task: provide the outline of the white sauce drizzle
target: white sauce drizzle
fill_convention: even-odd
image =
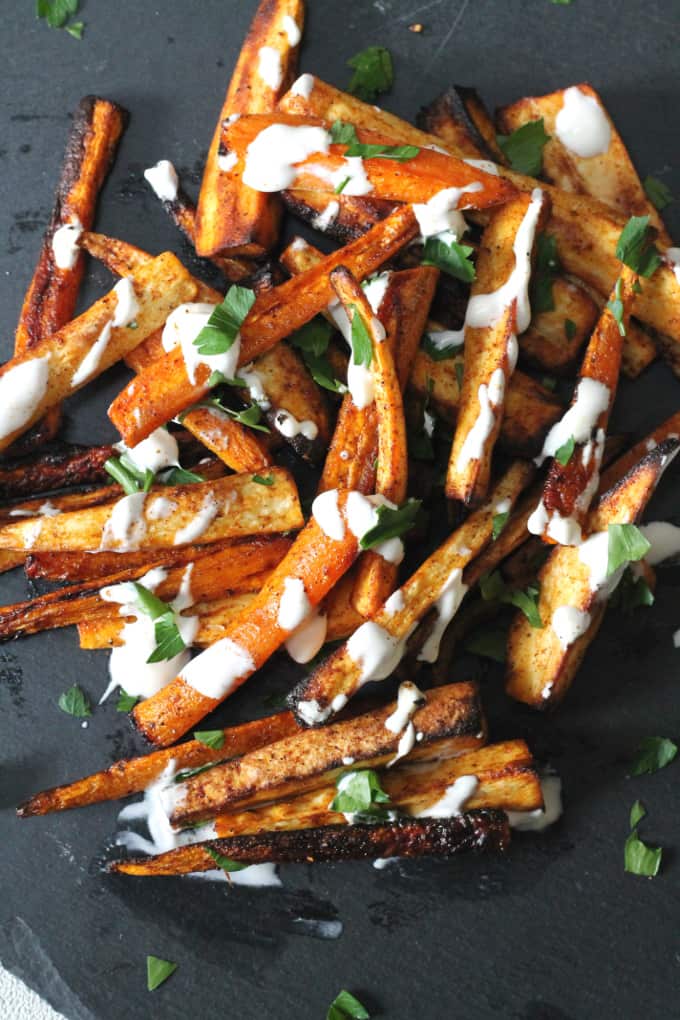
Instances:
[[[238,161],[238,155],[234,152],[228,152],[224,153],[218,153],[217,162],[218,169],[222,172],[229,172],[234,168]]]
[[[402,638],[395,637],[378,624],[369,620],[360,626],[347,641],[347,653],[351,659],[360,669],[355,689],[360,689],[366,682],[385,679],[393,673],[403,656],[408,635]]]
[[[177,509],[178,504],[164,496],[158,496],[150,503],[146,509],[146,516],[147,520],[155,521],[165,519],[171,515]]]
[[[76,215],[70,217],[69,221],[61,226],[54,232],[52,240],[52,249],[55,266],[61,270],[72,270],[75,266],[80,250],[78,242],[83,231],[83,225]]]
[[[214,355],[202,355],[194,344],[195,339],[206,324],[215,308],[213,304],[200,302],[181,304],[169,315],[162,333],[162,346],[167,352],[181,346],[188,379],[194,384],[196,380],[196,370],[199,365],[205,365],[211,371],[219,371],[227,378],[234,378],[237,374],[238,363],[240,351],[240,338],[238,333],[229,351]]]
[[[447,233],[451,234],[450,241],[457,241],[466,231],[467,225],[463,216],[458,210],[461,197],[464,193],[476,192],[482,190],[482,183],[474,182],[461,188],[452,187],[439,191],[425,203],[413,203],[413,210],[419,225],[422,239]]]
[[[442,638],[449,624],[455,615],[468,589],[462,580],[462,568],[454,568],[449,575],[434,606],[437,616],[431,631],[418,656],[418,661],[433,663],[437,660]]]
[[[680,247],[671,247],[666,250],[665,254],[666,260],[675,275],[676,280],[680,285]]]
[[[317,609],[292,633],[285,643],[286,648],[293,661],[302,664],[310,662],[320,650],[326,639],[328,619],[326,615]]]
[[[560,818],[563,810],[561,796],[561,779],[557,776],[546,776],[541,778],[541,785],[545,808],[532,811],[507,811],[506,813],[511,827],[520,831],[542,831]]]
[[[123,278],[113,287],[113,292],[116,296],[116,306],[111,320],[105,324],[99,336],[84,357],[71,379],[71,387],[75,388],[90,380],[95,373],[101,361],[104,352],[110,340],[112,328],[126,327],[132,322],[139,311],[139,306],[131,279]]]
[[[34,415],[47,390],[49,374],[48,364],[50,355],[48,354],[40,358],[35,358],[16,365],[0,376],[0,437],[5,437],[22,428]]]
[[[479,779],[473,775],[464,775],[458,777],[445,791],[441,798],[431,805],[417,813],[416,817],[450,818],[461,814],[466,804],[475,793],[479,785]]]
[[[668,522],[650,522],[639,529],[652,546],[645,557],[646,562],[652,566],[656,565],[670,558],[680,554],[680,527]]]
[[[202,504],[192,519],[182,528],[178,529],[173,538],[173,546],[192,542],[199,538],[208,528],[219,512],[220,507],[213,494],[209,492],[204,497]]]
[[[144,516],[144,508],[147,495],[144,491],[124,496],[114,504],[109,517],[105,523],[99,548],[103,551],[110,550],[118,552],[132,551],[138,549],[140,543],[146,532],[146,522]]]
[[[277,618],[277,624],[281,629],[292,632],[296,630],[307,618],[312,610],[302,579],[287,576],[284,580],[284,587],[280,600]]]
[[[386,615],[391,617],[397,612],[403,611],[405,607],[405,601],[402,589],[400,587],[391,594],[384,604],[383,611]]]
[[[127,447],[123,442],[116,444],[116,449],[124,453],[140,471],[150,470],[154,474],[165,468],[179,465],[179,451],[176,439],[166,428],[160,427],[143,440],[132,448]]]
[[[556,635],[563,650],[567,650],[576,640],[586,632],[591,622],[590,614],[574,606],[564,605],[557,608],[553,613],[551,620],[551,626]]]
[[[312,219],[311,224],[314,228],[322,232],[326,230],[336,219],[340,209],[339,202],[335,200],[331,200],[324,210]]]
[[[342,541],[345,534],[345,523],[338,505],[338,489],[331,489],[318,495],[313,501],[311,510],[313,518],[326,536],[337,541]]]
[[[463,347],[464,343],[464,329],[458,330],[428,330],[427,335],[433,347],[437,350],[445,350],[450,347]]]
[[[112,329],[112,322],[110,319],[104,326],[97,339],[92,345],[71,378],[71,387],[76,388],[90,379],[96,371],[105,350],[110,340]]]
[[[584,376],[579,380],[571,406],[563,416],[550,430],[545,440],[541,454],[534,460],[539,467],[547,457],[554,456],[558,449],[573,437],[576,443],[585,443],[590,439],[598,418],[608,407],[611,395],[609,387],[598,381]]]
[[[221,700],[229,694],[239,680],[255,671],[255,664],[249,652],[229,638],[223,638],[206,649],[183,668],[179,675],[182,680],[207,698]]]
[[[291,95],[298,96],[308,100],[314,87],[314,76],[308,73],[304,73],[296,79],[291,88]]]
[[[318,433],[318,429],[317,424],[310,420],[298,421],[291,413],[284,409],[280,409],[276,412],[275,419],[275,424],[278,431],[285,437],[290,439],[295,438],[300,435],[311,441],[317,437]]]
[[[290,15],[287,14],[283,16],[282,23],[282,27],[287,36],[289,44],[292,46],[297,46],[301,39],[301,32],[299,27],[294,18]]]
[[[489,160],[483,159],[479,159],[465,158],[463,161],[474,168],[482,170],[484,172],[494,176],[498,176],[499,172],[497,165]]]
[[[239,376],[246,384],[250,398],[260,406],[263,410],[267,410],[271,407],[271,403],[268,397],[261,374],[255,370],[252,362],[246,366],[239,369]]]
[[[174,202],[177,198],[179,186],[179,179],[174,166],[169,160],[160,160],[153,166],[144,170],[144,177],[161,202]]]
[[[555,119],[555,132],[557,137],[569,151],[583,158],[587,158],[604,154],[608,151],[611,140],[611,128],[606,115],[598,101],[574,85],[564,91],[563,105]]]
[[[419,706],[425,703],[425,696],[414,683],[406,681],[399,686],[396,710],[385,720],[385,728],[395,734],[401,734],[396,754],[387,764],[388,768],[409,754],[416,742],[416,733],[412,718]]]
[[[466,436],[459,453],[457,460],[457,469],[462,472],[471,460],[480,459],[483,453],[485,444],[492,432],[495,425],[496,418],[495,413],[497,408],[502,404],[505,390],[505,376],[501,368],[493,371],[489,384],[480,384],[478,391],[479,413],[472,427]]]
[[[281,55],[279,51],[273,47],[263,46],[258,52],[258,73],[263,82],[273,91],[278,90],[281,84],[283,71],[282,70]]]
[[[295,164],[301,163],[314,153],[328,153],[331,136],[321,127],[303,126],[293,126],[282,124],[273,124],[261,131],[249,145],[246,152],[245,166],[242,177],[244,184],[256,190],[266,192],[274,192],[286,189],[292,185],[297,175]]]

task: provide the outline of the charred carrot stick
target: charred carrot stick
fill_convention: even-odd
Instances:
[[[177,678],[155,695],[135,708],[133,715],[138,728],[153,743],[167,745],[186,732],[227,697],[266,661],[303,622],[355,560],[359,550],[358,538],[350,528],[347,508],[349,499],[357,494],[336,492],[327,493],[326,514],[332,523],[321,525],[313,516],[297,537],[292,547],[250,606],[228,630],[228,635],[192,661]]]
[[[325,257],[318,265],[258,296],[240,330],[241,344],[239,364],[246,364],[297,329],[327,307],[334,297],[328,274],[338,265],[345,265],[359,280],[367,277],[415,237],[419,230],[416,218],[409,206],[403,206],[357,241]],[[194,384],[189,380],[181,350],[175,349],[133,379],[109,407],[109,416],[129,447],[135,445],[157,427],[170,420],[192,403],[198,402],[208,391],[209,366],[203,364],[197,365]]]

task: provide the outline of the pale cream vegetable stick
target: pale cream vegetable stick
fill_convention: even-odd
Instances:
[[[4,449],[43,415],[48,408],[58,403],[100,375],[163,324],[172,310],[181,304],[192,300],[196,293],[196,285],[187,271],[172,253],[164,253],[119,282],[113,290],[96,302],[84,313],[51,336],[42,338],[27,354],[14,357],[0,369],[0,450]]]

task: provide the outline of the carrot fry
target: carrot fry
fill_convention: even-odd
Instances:
[[[114,862],[108,870],[121,874],[153,876],[164,876],[215,870],[215,854],[237,860],[246,865],[268,862],[308,863],[376,858],[434,856],[448,857],[460,852],[505,851],[510,841],[510,828],[505,813],[498,811],[480,810],[467,812],[445,819],[413,819],[367,825],[333,826],[310,829],[299,832],[276,832],[214,840],[190,845],[148,858]]]
[[[111,608],[111,604],[101,599],[100,592],[102,588],[143,576],[147,569],[147,564],[133,571],[127,570],[94,581],[58,589],[21,603],[0,607],[0,640],[77,623],[96,614],[106,614]],[[191,571],[191,590],[194,601],[216,599],[227,591],[256,590],[246,580],[276,566],[290,547],[292,540],[277,536],[269,538],[258,538],[230,545],[223,549],[201,557],[193,565]],[[184,565],[169,568],[164,579],[154,591],[157,596],[168,603],[179,592],[185,570]],[[116,606],[114,612],[120,622],[120,607]]]
[[[0,548],[75,551],[161,549],[194,542],[199,538],[203,544],[223,539],[287,531],[301,527],[303,522],[295,482],[285,469],[275,468],[270,471],[275,484],[266,487],[256,483],[250,475],[232,475],[215,481],[179,486],[164,486],[161,493],[140,493],[125,497],[117,502],[64,513],[58,516],[26,520],[0,526]],[[153,507],[156,500],[162,500],[161,506]]]
[[[472,285],[465,326],[464,373],[456,426],[447,472],[445,492],[448,498],[475,505],[485,498],[490,479],[492,454],[504,414],[506,384],[514,371],[517,358],[517,334],[528,326],[530,319],[528,287],[531,269],[530,260],[536,234],[548,215],[549,204],[542,192],[532,196],[522,195],[493,213],[483,236],[476,264],[476,278]]]
[[[443,189],[456,188],[460,193],[459,208],[482,209],[508,201],[515,193],[514,187],[496,175],[491,175],[456,158],[428,148],[421,148],[410,157],[400,162],[390,159],[365,157],[362,161],[362,169],[370,188],[370,195],[376,199],[397,202],[426,203]],[[247,169],[247,152],[261,133],[275,125],[283,124],[291,128],[324,127],[324,122],[277,113],[269,115],[245,115],[224,125],[222,139],[225,149],[238,158],[232,174],[244,174]],[[320,191],[334,196],[337,186],[351,169],[345,158],[348,144],[329,144],[324,151],[315,152],[295,165],[294,187],[303,191]],[[394,144],[394,138],[361,128],[356,135],[361,144],[390,146]]]
[[[292,692],[291,705],[302,723],[316,726],[328,721],[368,681],[385,679],[395,670],[405,651],[408,638],[429,610],[436,606],[438,611],[437,626],[420,655],[426,661],[436,660],[439,638],[454,615],[467,590],[462,582],[462,571],[491,540],[493,519],[500,501],[510,509],[533,473],[532,465],[517,461],[508,470],[495,487],[488,502],[475,512],[422,564],[381,609]]]
[[[355,560],[359,550],[358,539],[345,522],[347,500],[354,494],[335,493],[335,502],[331,499],[332,532],[336,537],[330,537],[313,516],[299,534],[290,550],[248,609],[228,629],[225,637],[191,662],[177,678],[151,698],[136,707],[133,714],[136,724],[148,739],[157,744],[166,745],[176,740],[228,696],[265,662],[306,618]],[[297,601],[288,612],[290,601]],[[292,600],[289,588],[296,594]]]
[[[546,542],[556,541],[562,544],[578,544],[581,538],[581,529],[598,486],[600,467],[609,417],[616,393],[620,369],[623,338],[629,319],[637,275],[623,265],[620,282],[603,312],[586,350],[579,378],[570,409],[546,438],[542,457],[552,456],[541,499],[534,515],[529,522],[529,531],[542,536]],[[614,302],[621,302],[621,313],[616,319],[611,309]]]
[[[225,154],[221,144],[223,122],[235,115],[272,112],[284,91],[290,86],[296,71],[298,47],[304,20],[304,5],[302,0],[262,0],[259,6],[242,47],[223,103],[206,161],[196,216],[195,243],[197,254],[210,257],[223,252],[257,257],[272,247],[277,239],[280,216],[280,205],[276,199],[243,186],[231,168],[224,166]],[[263,60],[263,49],[265,56],[275,50],[277,72],[274,78],[260,70]],[[286,31],[286,24],[294,26],[293,30]]]
[[[292,713],[284,712],[268,717],[225,729],[223,742],[219,748],[212,748],[197,740],[191,740],[170,749],[152,752],[144,756],[117,761],[107,769],[72,783],[47,790],[35,795],[16,810],[20,817],[31,817],[126,797],[142,791],[161,776],[172,761],[176,770],[189,769],[239,756],[289,736],[297,730]]]
[[[282,198],[289,211],[315,228],[345,244],[360,237],[379,221],[387,217],[395,208],[395,203],[364,196],[348,196],[340,193],[330,201],[327,193],[316,191],[303,191],[295,189],[289,189],[282,192]]]
[[[331,725],[321,730],[304,730],[264,749],[247,754],[240,761],[217,766],[196,777],[191,777],[178,789],[171,816],[172,824],[183,825],[210,818],[234,807],[240,809],[324,786],[333,781],[344,771],[342,759],[351,756],[359,767],[372,768],[387,764],[398,750],[399,736],[384,725],[396,706],[396,701],[369,712]],[[414,724],[424,736],[410,752],[410,760],[428,761],[480,747],[486,740],[486,728],[477,688],[473,683],[458,683],[430,690],[425,695],[425,703],[416,711]]]
[[[247,364],[325,309],[334,297],[328,278],[330,271],[338,265],[346,265],[358,279],[364,279],[391,258],[418,233],[418,224],[410,207],[404,206],[373,228],[371,232],[352,244],[329,255],[308,271],[258,296],[240,331],[241,345],[239,364]],[[181,351],[176,349],[142,372],[116,398],[109,409],[109,416],[129,447],[133,446],[154,430],[203,397],[208,390],[207,381],[211,373],[205,364],[196,368],[196,384],[191,383],[187,375]]]

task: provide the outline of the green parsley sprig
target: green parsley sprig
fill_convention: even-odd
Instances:
[[[497,142],[507,159],[512,169],[519,173],[536,176],[541,172],[543,159],[543,148],[550,139],[544,128],[544,119],[540,118],[526,123],[508,135],[497,135]]]
[[[186,647],[178,627],[175,613],[171,607],[138,582],[131,582],[136,594],[136,602],[140,611],[149,617],[154,623],[154,636],[157,646],[146,661],[150,664],[172,659],[181,653]]]

